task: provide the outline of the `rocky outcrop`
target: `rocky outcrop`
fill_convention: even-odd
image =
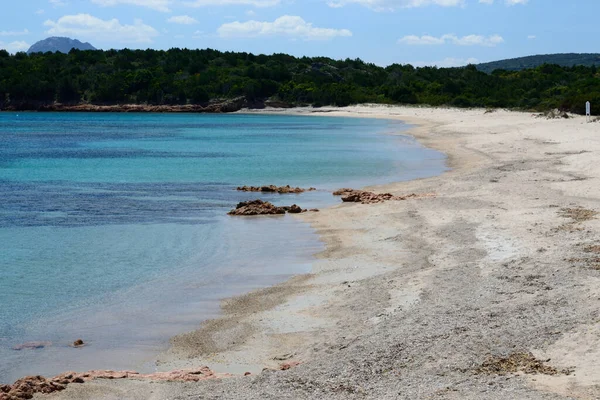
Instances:
[[[333,193],[334,196],[341,196],[357,190],[350,188],[343,188],[335,191]]]
[[[269,202],[267,202],[260,200],[256,200],[252,201],[241,202],[237,204],[236,209],[229,212],[228,215],[237,216],[244,216],[267,215],[272,215],[285,214],[286,210],[282,207],[278,207]]]
[[[244,186],[236,188],[238,191],[249,192],[277,193],[282,194],[296,194],[303,193],[309,191],[314,191],[317,189],[312,187],[307,189],[296,187],[290,187],[290,185],[282,186],[269,185],[267,186],[261,186],[257,187],[253,186]]]
[[[18,380],[12,385],[0,385],[0,400],[14,400],[31,399],[37,393],[47,394],[63,390],[70,384],[79,384],[96,379],[136,379],[156,381],[187,382],[197,382],[205,380],[229,377],[231,375],[225,374],[216,374],[206,366],[198,369],[180,370],[147,374],[140,374],[134,371],[91,371],[83,373],[68,372],[49,379],[39,376],[29,376]]]
[[[373,192],[345,188],[335,191],[333,194],[337,196],[342,196],[342,202],[352,202],[364,204],[374,204],[392,200],[399,201],[410,199],[418,198],[433,197],[434,195],[429,193],[427,194],[411,194],[403,196],[396,196],[389,193],[378,194]]]
[[[291,206],[283,206],[279,207],[272,204],[272,203],[260,200],[254,200],[252,201],[240,202],[235,209],[230,211],[227,215],[236,216],[245,216],[268,215],[282,215],[286,213],[297,214],[307,212],[308,210],[302,208],[295,204]],[[316,208],[309,211],[319,211]]]

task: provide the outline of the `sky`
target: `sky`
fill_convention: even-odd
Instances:
[[[383,66],[395,63],[447,67],[538,54],[573,52],[600,52],[596,39],[600,32],[597,17],[600,13],[600,0],[266,0],[0,0],[0,47],[12,53],[27,50],[32,43],[50,36],[66,36],[88,42],[100,49],[131,49],[210,48],[225,51],[243,51],[258,54],[286,53],[298,56],[325,56],[337,59],[357,58]]]

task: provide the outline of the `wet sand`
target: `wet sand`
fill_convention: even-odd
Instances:
[[[157,360],[157,371],[206,366],[219,373],[232,373],[237,377],[193,383],[99,380],[80,385],[71,385],[63,392],[38,398],[55,399],[320,399],[324,398],[421,399],[592,399],[600,397],[600,223],[593,211],[600,210],[600,167],[594,154],[600,152],[600,123],[586,124],[584,116],[566,120],[548,120],[516,112],[370,106],[285,110],[286,114],[332,115],[399,119],[419,126],[409,132],[425,145],[447,153],[452,170],[438,177],[369,188],[375,191],[403,195],[411,193],[433,193],[437,196],[370,205],[344,204],[300,217],[315,228],[326,245],[309,275],[296,277],[286,283],[223,302],[223,317],[204,324],[198,331],[174,337],[171,349]],[[282,371],[282,364],[299,365]]]

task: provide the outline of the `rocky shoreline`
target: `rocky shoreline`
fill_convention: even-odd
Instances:
[[[230,99],[214,99],[207,103],[201,104],[169,105],[135,104],[92,104],[88,103],[72,104],[50,103],[27,103],[4,105],[0,104],[0,111],[13,111],[64,112],[99,112],[126,113],[131,112],[144,113],[231,113],[239,111],[246,108],[251,109],[263,109],[266,107],[272,107],[285,109],[291,107],[289,104],[275,101],[248,101],[244,96]]]
[[[316,191],[316,188],[312,187],[307,189],[298,187],[292,187],[289,185],[284,186],[268,185],[263,186],[243,186],[236,189],[237,191],[248,192],[276,193],[283,194],[298,194],[303,193],[309,191]]]

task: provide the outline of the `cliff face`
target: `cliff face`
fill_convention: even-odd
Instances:
[[[42,52],[40,53],[50,52],[54,52],[69,53],[71,49],[75,48],[79,50],[97,50],[89,43],[83,43],[78,40],[65,37],[51,37],[44,40],[39,41],[32,45],[28,51],[28,54]]]

